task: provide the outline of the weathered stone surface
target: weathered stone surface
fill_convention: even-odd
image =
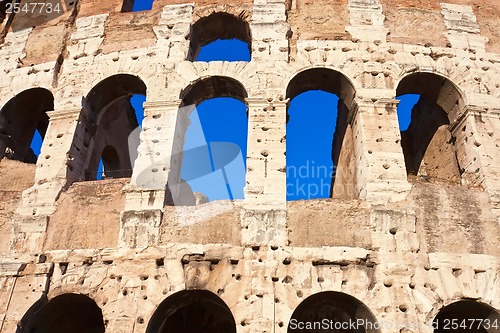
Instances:
[[[156,0],[151,11],[122,14],[123,0],[82,0],[54,20],[44,15],[15,15],[11,31],[0,37],[0,116],[12,99],[30,88],[44,88],[54,96],[54,110],[48,110],[49,124],[36,165],[1,159],[0,171],[0,333],[31,330],[39,312],[72,293],[102,311],[101,325],[110,333],[144,333],[166,303],[182,314],[185,299],[196,299],[190,291],[207,291],[219,308],[232,315],[237,332],[286,332],[291,317],[307,298],[325,291],[355,298],[372,313],[378,322],[407,323],[407,327],[383,327],[379,333],[408,332],[431,332],[432,321],[444,307],[461,300],[474,300],[500,311],[500,139],[500,26],[497,0],[397,0],[253,0],[216,1]],[[184,139],[193,107],[188,105],[221,95],[238,98],[248,105],[248,142],[245,200],[210,202],[185,184],[180,175]],[[342,99],[338,129],[331,155],[338,167],[331,199],[287,202],[286,128],[289,99],[308,89],[321,89],[335,93]],[[189,62],[191,42],[218,36],[194,36],[193,25],[216,11],[238,16],[239,32],[248,32],[251,62]],[[108,145],[117,146],[121,168],[133,169],[131,178],[84,182]],[[426,96],[415,107],[408,131],[399,132],[396,96],[411,93]],[[146,93],[145,117],[135,146],[128,147],[127,137],[136,127],[128,96]],[[0,156],[13,157],[5,129],[13,119],[0,119]],[[297,74],[318,68],[324,69],[304,78]]]

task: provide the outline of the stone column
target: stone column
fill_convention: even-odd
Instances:
[[[244,244],[262,244],[285,245],[287,241],[286,226],[286,112],[287,101],[270,101],[263,98],[247,98],[249,123],[247,153],[247,168],[244,207],[242,215],[242,236]]]
[[[144,102],[144,114],[143,127],[139,137],[141,141],[138,150],[138,156],[134,164],[132,177],[130,185],[126,187],[126,201],[124,210],[121,215],[120,246],[139,247],[154,244],[158,241],[159,229],[164,205],[167,200],[172,200],[175,204],[180,194],[180,173],[185,132],[189,124],[189,108],[179,108],[180,100],[159,102]]]
[[[457,156],[459,165],[462,173],[462,184],[469,186],[483,188],[489,193],[494,211],[498,215],[500,215],[500,155],[498,154],[500,141],[497,136],[500,131],[500,109],[495,109],[485,110],[484,108],[472,106],[467,106],[463,116],[458,119],[454,124],[450,125],[450,130],[452,134],[456,139]]]
[[[386,37],[390,29],[384,27],[385,16],[383,10],[380,0],[349,0],[348,5],[350,21],[350,25],[346,27],[346,31],[350,33],[353,38],[363,41],[373,41],[386,42]]]
[[[353,126],[354,148],[358,163],[357,170],[357,190],[359,197],[373,203],[383,203],[403,200],[409,193],[411,187],[407,180],[405,164],[401,144],[401,139],[396,110],[398,104],[397,100],[384,98],[376,101],[368,100],[357,100],[358,109],[353,116]]]
[[[257,60],[269,60],[273,62],[278,61],[288,61],[289,55],[289,42],[287,36],[290,29],[286,16],[286,0],[254,0],[251,28],[252,34],[252,59]]]
[[[30,188],[24,191],[22,195],[22,201],[13,220],[14,235],[12,249],[16,251],[36,252],[42,249],[49,216],[56,210],[56,202],[61,192],[67,185],[74,169],[74,160],[70,153],[73,142],[74,135],[78,122],[80,111],[79,109],[68,110],[48,112],[49,118],[49,124],[37,163],[35,175],[35,184]]]
[[[74,141],[76,129],[79,122],[80,109],[64,110],[47,112],[49,119],[49,125],[45,136],[37,163],[35,177],[35,184],[30,188],[23,192],[23,199],[22,204],[16,213],[30,216],[37,215],[49,215],[54,212],[56,201],[61,191],[65,187],[77,178],[75,164],[82,162],[75,160],[71,152]]]
[[[180,4],[164,6],[162,12],[159,22],[153,29],[157,39],[157,46],[168,60],[182,61],[186,59],[189,48],[189,38],[185,37],[190,33],[190,29],[194,6],[193,2],[186,4]]]

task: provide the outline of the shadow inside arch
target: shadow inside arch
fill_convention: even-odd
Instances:
[[[181,332],[188,333],[236,333],[236,326],[234,318],[228,306],[216,295],[211,292],[204,290],[185,290],[176,293],[168,297],[160,304],[150,320],[147,328],[146,333],[177,333]]]

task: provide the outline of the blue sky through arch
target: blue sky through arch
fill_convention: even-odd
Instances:
[[[181,170],[181,178],[185,179],[192,188],[193,192],[200,192],[206,195],[210,200],[243,199],[243,190],[245,183],[245,160],[247,149],[247,133],[248,129],[247,106],[241,101],[231,98],[213,98],[200,103],[190,115],[191,125],[187,128],[184,147],[184,158]],[[225,146],[238,151],[227,160],[228,164],[222,168],[217,165],[217,159],[221,152],[216,150],[222,143],[231,143],[236,146]],[[210,165],[208,172],[200,172],[204,165]],[[221,179],[225,172],[227,179]],[[222,149],[226,149],[223,145]]]
[[[133,12],[147,10],[151,10],[153,5],[154,0],[135,0],[133,6],[132,10]]]
[[[207,61],[205,62],[214,61],[250,61],[251,57],[249,49],[247,43],[237,39],[231,39],[225,40],[219,39],[202,47],[195,61]]]
[[[332,143],[336,125],[338,109],[338,96],[330,93],[318,90],[309,90],[291,99],[288,110],[289,120],[287,126],[286,147],[287,179],[287,200],[294,200],[324,198],[328,198],[330,194],[333,168],[332,151]]]
[[[411,121],[411,112],[413,108],[420,98],[420,95],[414,94],[407,94],[396,97],[400,102],[398,106],[397,111],[399,125],[400,131],[406,131]]]

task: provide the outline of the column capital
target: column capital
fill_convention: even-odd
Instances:
[[[266,106],[270,104],[271,103],[267,98],[263,97],[246,97],[245,100],[249,106]]]
[[[354,102],[360,106],[377,106],[391,104],[397,106],[400,102],[400,100],[393,98],[383,97],[385,98],[373,98],[359,97],[355,97]]]
[[[55,120],[68,119],[78,119],[82,109],[80,108],[73,108],[71,109],[67,109],[50,111],[46,112],[48,116],[51,121]]]
[[[182,102],[182,100],[178,99],[174,100],[158,101],[147,101],[143,103],[144,110],[157,110],[166,109],[179,108]]]

